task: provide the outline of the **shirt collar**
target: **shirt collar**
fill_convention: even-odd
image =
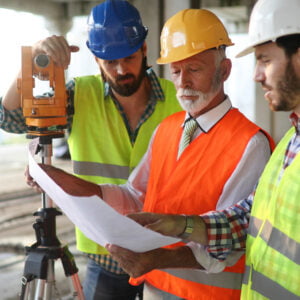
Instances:
[[[290,120],[293,126],[294,126],[298,136],[300,133],[300,119],[297,114],[293,112],[292,114],[291,112],[290,119]]]
[[[164,93],[159,82],[159,80],[153,69],[151,67],[146,70],[146,75],[150,81],[151,87],[151,93],[152,93],[151,97],[157,101],[164,101],[165,99]],[[111,88],[107,82],[105,82],[104,87],[104,95],[105,97],[110,96],[112,96]]]
[[[226,96],[225,100],[222,102],[217,106],[205,113],[196,118],[196,120],[201,130],[206,133],[217,123],[221,120],[226,113],[232,108],[232,104],[228,96]],[[190,116],[187,112],[186,115],[185,120],[183,124],[190,118]]]

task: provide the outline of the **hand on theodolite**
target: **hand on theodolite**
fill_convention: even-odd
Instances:
[[[74,45],[69,45],[65,38],[62,36],[58,36],[54,35],[52,36],[40,41],[33,45],[32,49],[33,53],[33,57],[41,53],[43,53],[51,57],[54,63],[61,67],[65,69],[67,69],[69,64],[70,64],[71,53],[73,52],[77,52],[79,51],[79,47]]]

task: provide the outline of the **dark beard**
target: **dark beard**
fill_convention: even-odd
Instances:
[[[133,74],[129,74],[121,75],[119,76],[113,81],[106,76],[104,71],[105,70],[101,69],[101,73],[103,80],[109,84],[110,88],[118,94],[125,97],[128,97],[134,94],[139,88],[142,82],[146,75],[146,71],[147,67],[146,59],[143,59],[143,63],[142,63],[140,71],[136,79]],[[128,84],[120,84],[119,82],[125,79],[132,79],[130,78],[134,79],[132,83]]]
[[[300,79],[297,75],[291,61],[291,59],[290,58],[287,64],[285,72],[281,79],[278,82],[277,87],[279,94],[279,101],[278,105],[273,109],[276,111],[290,111],[292,110],[298,105],[300,97]]]

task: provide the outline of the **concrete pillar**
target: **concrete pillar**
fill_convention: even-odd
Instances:
[[[130,2],[139,10],[144,26],[148,27],[148,35],[146,40],[148,49],[148,64],[153,66],[154,70],[159,73],[159,68],[156,63],[156,59],[158,58],[159,54],[159,39],[161,27],[160,24],[160,15],[162,7],[162,1],[158,0],[151,0],[151,6],[149,2],[145,3],[145,1],[136,0]]]
[[[65,17],[66,18],[53,17],[49,17],[45,19],[45,26],[48,31],[52,33],[50,34],[61,35],[66,36],[67,34],[71,29],[73,25],[73,20],[74,19]]]

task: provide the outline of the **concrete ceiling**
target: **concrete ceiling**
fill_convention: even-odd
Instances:
[[[96,0],[37,0],[0,0],[0,7],[2,8],[13,9],[18,11],[29,12],[35,14],[42,15],[46,17],[63,17],[67,18],[79,15],[84,15],[88,13],[91,7],[104,1]]]
[[[229,23],[242,24],[241,31],[247,26],[248,18],[250,12],[256,0],[127,0],[139,9],[144,19],[150,18],[153,22],[157,22],[159,28],[159,32],[166,18],[180,9],[187,8],[201,8],[199,7],[211,8],[217,15],[222,16],[222,20],[229,20]],[[18,11],[31,13],[45,17],[47,29],[54,34],[60,34],[64,35],[69,31],[72,26],[73,17],[78,16],[87,16],[93,6],[105,1],[103,0],[0,0],[0,8],[12,9]],[[149,14],[153,14],[151,17]]]
[[[100,3],[105,1],[97,0],[0,0],[0,8],[4,8],[27,12],[45,16],[47,18],[71,18],[75,16],[83,15],[87,15],[93,6]],[[218,7],[245,6],[251,9],[256,0],[182,0],[182,2],[186,3],[186,6],[191,8],[206,7]],[[128,0],[132,3],[144,1],[146,5],[150,3],[151,0],[138,0],[140,1]],[[165,0],[161,0],[162,4]]]

